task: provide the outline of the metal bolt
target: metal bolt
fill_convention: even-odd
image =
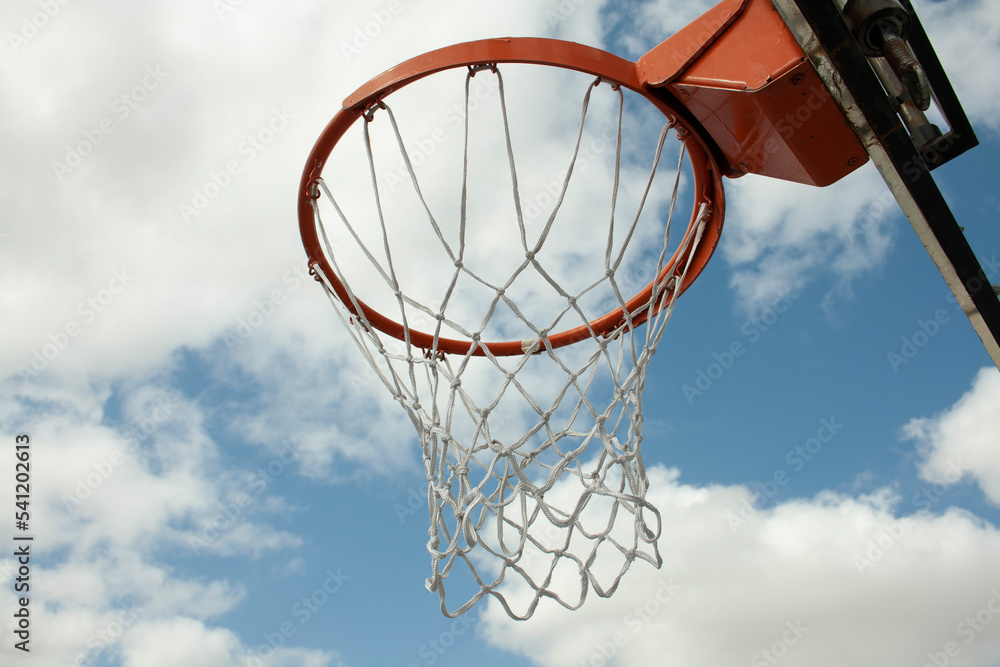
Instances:
[[[884,57],[909,94],[914,104],[921,110],[926,110],[930,107],[931,95],[931,88],[925,73],[906,42],[895,33],[891,28],[883,27],[882,31],[884,39],[882,50]]]

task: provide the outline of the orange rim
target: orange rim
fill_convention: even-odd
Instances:
[[[377,76],[350,95],[320,135],[309,156],[301,179],[298,196],[298,213],[300,230],[311,271],[322,271],[341,303],[355,316],[387,334],[404,341],[407,337],[404,326],[371,308],[355,295],[354,300],[324,254],[313,210],[314,186],[334,148],[348,130],[371,106],[398,89],[436,72],[462,67],[510,63],[546,65],[588,73],[629,89],[643,96],[679,128],[678,134],[683,136],[694,174],[695,203],[688,230],[697,224],[700,204],[708,204],[710,212],[700,244],[689,250],[690,267],[678,288],[682,294],[702,272],[719,242],[724,215],[724,198],[720,171],[707,149],[707,144],[694,128],[684,121],[680,105],[671,106],[669,95],[641,84],[634,63],[604,51],[575,43],[541,38],[505,38],[476,41],[450,46],[415,57]],[[666,269],[621,308],[616,309],[581,326],[548,335],[537,351],[565,346],[613,331],[625,323],[625,308],[630,314],[648,303],[655,285],[668,279],[671,269],[679,277],[688,261],[688,256],[678,257],[676,252]],[[408,336],[412,344],[425,350],[464,355],[486,355],[485,348],[494,356],[520,355],[526,353],[521,341],[476,342],[437,337],[425,332],[409,329]],[[648,309],[632,321],[637,325],[645,321],[651,313]]]

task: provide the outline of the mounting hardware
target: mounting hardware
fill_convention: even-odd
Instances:
[[[927,75],[907,43],[912,25],[911,16],[897,0],[849,0],[844,8],[844,15],[863,51],[870,58],[885,58],[894,73],[903,86],[916,107],[921,110],[929,109],[932,94]]]

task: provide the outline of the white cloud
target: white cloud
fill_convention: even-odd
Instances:
[[[256,299],[273,289],[289,265],[303,257],[297,238],[292,197],[309,147],[346,94],[382,70],[418,53],[463,39],[546,30],[540,10],[525,2],[508,5],[500,15],[468,11],[465,5],[444,2],[430,7],[401,2],[403,9],[356,58],[347,59],[340,48],[382,8],[351,4],[332,12],[322,2],[288,8],[239,6],[220,21],[210,5],[147,9],[118,1],[92,6],[66,7],[30,44],[0,66],[0,104],[10,112],[3,143],[24,159],[4,161],[2,169],[8,182],[30,173],[23,186],[4,192],[5,223],[1,279],[11,287],[0,294],[0,313],[18,326],[8,331],[0,358],[0,375],[7,376],[35,362],[47,372],[112,375],[148,371],[169,362],[169,355],[181,346],[204,347],[248,313]],[[80,144],[89,144],[81,165],[59,179],[52,167]],[[291,118],[260,151],[247,138],[269,130],[276,110]],[[194,206],[195,190],[213,195],[204,211],[184,221],[179,205]],[[146,80],[149,86],[126,117],[116,104]],[[299,53],[306,42],[316,44],[303,63],[275,60],[274,53]],[[154,86],[146,71],[149,66],[164,73]],[[229,162],[236,162],[239,174],[225,175]],[[114,130],[96,132],[104,118]],[[129,67],[121,64],[121,52],[129,52]],[[113,283],[116,271],[128,277]]]
[[[264,551],[298,547],[301,539],[262,522],[262,517],[289,511],[268,485],[251,485],[251,471],[220,468],[217,445],[204,431],[205,416],[198,405],[156,381],[120,386],[117,394],[101,386],[47,388],[41,385],[5,383],[0,402],[6,432],[31,433],[31,527],[36,551],[31,576],[47,585],[31,589],[36,627],[60,628],[50,639],[38,639],[32,648],[49,664],[69,664],[79,657],[117,651],[133,630],[174,617],[185,627],[198,627],[243,603],[247,593],[242,586],[223,579],[202,579],[179,576],[162,559],[166,553],[215,553],[255,557]],[[312,652],[287,652],[283,664],[323,665]],[[122,396],[118,418],[108,417],[112,404]],[[14,563],[8,558],[3,565],[4,579],[10,578]],[[233,634],[222,630],[211,632],[212,641]],[[1,596],[12,605],[13,592],[8,585]],[[13,649],[6,643],[0,654],[9,658]]]
[[[157,367],[179,346],[203,347],[236,324],[300,256],[290,204],[270,193],[294,190],[305,150],[343,96],[372,75],[418,52],[453,42],[503,34],[559,34],[577,41],[598,44],[601,3],[577,2],[567,18],[554,26],[541,6],[526,2],[508,4],[500,14],[467,12],[464,5],[447,1],[420,8],[401,1],[402,10],[370,37],[356,56],[344,52],[383,8],[355,4],[332,13],[315,4],[296,10],[239,6],[220,19],[210,7],[149,9],[109,1],[89,11],[69,6],[1,68],[4,107],[13,113],[4,141],[27,161],[3,163],[8,180],[29,172],[35,177],[3,195],[9,221],[0,278],[13,287],[0,296],[0,311],[17,320],[0,355],[0,370],[5,375],[36,362],[51,372],[100,372],[107,375]],[[841,235],[882,189],[871,173],[874,190],[856,179],[852,187],[797,191],[774,184],[755,184],[751,195],[735,183],[724,249],[734,268],[738,295],[745,304],[763,303],[775,293],[802,285],[829,261],[840,279],[880,261],[887,240],[879,225],[852,242]],[[978,121],[991,123],[999,85],[983,85],[990,75],[984,48],[996,50],[999,31],[991,3],[967,1],[958,12],[948,3],[923,3],[920,9],[960,93]],[[649,46],[699,15],[708,4],[660,2],[645,5],[627,34]],[[107,116],[115,126],[79,168],[59,182],[51,167]],[[241,169],[218,199],[186,226],[178,211],[233,159]],[[331,63],[332,80],[317,88],[311,68],[277,67],[268,54],[297,50],[303,42],[315,44],[309,63]],[[247,137],[267,127],[275,109],[285,109],[294,119],[252,162],[244,151]],[[126,118],[111,106],[142,83],[150,66],[167,73]],[[114,54],[96,47],[111,40],[135,54],[133,67],[122,67]],[[131,278],[120,292],[109,292],[117,271]],[[83,86],[88,71],[114,72]],[[131,25],[125,47],[114,27]],[[323,40],[300,39],[302,31],[331,36]],[[209,72],[222,70],[229,74],[217,82]],[[61,196],[53,201],[47,194],[56,186]],[[47,202],[45,215],[38,215],[39,201]],[[67,325],[78,334],[63,338]],[[966,44],[977,43],[974,56]]]
[[[212,358],[221,386],[236,378],[243,384],[249,376],[257,385],[257,395],[226,410],[226,417],[235,435],[274,456],[280,455],[283,448],[291,447],[295,460],[288,470],[311,478],[343,481],[355,475],[389,474],[417,466],[415,436],[411,423],[371,372],[352,343],[345,340],[341,348],[329,349],[329,337],[343,335],[323,294],[315,294],[322,302],[305,304],[310,308],[289,307],[268,327],[238,345],[231,353]],[[326,341],[304,341],[298,331],[302,321],[314,323],[314,329]]]
[[[335,652],[290,648],[282,645],[285,640],[253,646],[244,645],[233,632],[220,628],[210,628],[190,618],[176,617],[138,624],[122,642],[122,667],[173,667],[180,664],[196,667],[337,667],[346,667]]]
[[[978,483],[984,494],[992,503],[1000,505],[1000,449],[996,446],[1000,440],[1000,374],[995,367],[986,367],[979,371],[970,390],[949,409],[931,418],[915,418],[905,425],[902,431],[904,438],[915,441],[920,454],[919,473],[921,478],[933,483],[954,484],[969,476]]]
[[[886,187],[870,165],[830,187],[817,188],[751,176],[725,183],[729,208],[721,249],[733,272],[731,281],[740,310],[754,312],[766,306],[781,294],[801,289],[819,280],[833,285],[822,302],[829,311],[841,298],[850,297],[853,280],[881,263],[892,241],[889,221],[903,219]],[[959,2],[916,2],[921,19],[966,111],[977,127],[1000,129],[995,111],[1000,104],[1000,72],[988,64],[1000,57],[1000,16],[991,0],[963,0]],[[695,19],[713,3],[678,3],[673,0],[659,0],[643,4],[641,10],[621,20],[631,28],[621,39],[636,57]]]
[[[307,151],[344,96],[372,76],[412,55],[455,42],[507,34],[551,34],[599,46],[603,3],[579,1],[563,22],[550,23],[540,2],[507,2],[502,12],[469,12],[468,3],[400,0],[402,13],[355,44],[382,6],[360,3],[336,7],[318,1],[290,6],[242,3],[220,18],[211,4],[147,6],[117,1],[66,5],[28,44],[0,60],[0,106],[4,111],[0,243],[0,319],[5,323],[0,368],[0,416],[6,430],[28,429],[37,440],[34,528],[49,560],[32,571],[48,590],[35,597],[37,625],[38,657],[48,664],[71,664],[81,656],[133,665],[181,664],[228,667],[258,646],[213,622],[250,601],[239,582],[179,574],[166,562],[168,550],[189,550],[195,539],[203,554],[253,558],[298,546],[301,539],[270,524],[297,509],[253,480],[254,471],[226,463],[207,424],[212,417],[290,474],[342,480],[344,461],[359,475],[392,473],[417,464],[412,427],[382,387],[372,384],[316,285],[304,276],[292,199]],[[735,536],[721,515],[749,497],[744,487],[689,488],[658,468],[659,500],[672,510],[666,533],[676,540],[660,573],[636,569],[631,583],[610,601],[592,600],[568,622],[556,614],[503,632],[516,650],[540,652],[544,665],[566,662],[567,637],[592,650],[599,638],[631,630],[624,618],[672,575],[683,589],[620,650],[629,661],[652,662],[675,649],[706,663],[704,646],[743,660],[776,639],[803,609],[813,611],[801,650],[812,640],[833,658],[856,638],[876,650],[902,635],[899,600],[918,596],[901,654],[921,659],[917,647],[938,650],[964,615],[977,612],[989,596],[974,573],[988,570],[997,555],[995,531],[954,510],[940,517],[916,516],[898,545],[861,578],[849,560],[895,521],[888,499],[828,496],[760,512]],[[738,294],[750,308],[775,293],[804,285],[825,266],[844,281],[880,260],[888,240],[882,211],[855,236],[848,231],[883,187],[870,171],[828,191],[734,181],[724,254],[733,268]],[[996,51],[996,17],[988,0],[937,18],[934,40],[974,118],[995,126],[996,76],[971,54]],[[209,409],[181,395],[169,374],[182,354],[195,356],[222,386],[242,389],[243,405]],[[628,44],[646,49],[708,7],[708,3],[656,2],[639,14]],[[265,665],[324,667],[342,664],[336,654],[284,644]],[[285,300],[233,350],[227,344],[246,322],[277,289]],[[988,493],[995,494],[996,472],[980,449],[963,460]],[[89,141],[93,153],[60,180],[52,165]],[[996,645],[995,625],[962,647],[962,661]],[[188,225],[178,207],[215,191],[221,191]],[[942,452],[953,442],[944,417],[925,431]],[[26,4],[8,3],[2,10],[5,25],[18,26]],[[275,138],[264,150],[248,150],[248,138],[269,129]],[[577,109],[553,92],[541,107]],[[124,117],[115,105],[124,95],[137,105]],[[932,583],[914,594],[907,582],[926,578]],[[105,117],[115,128],[91,141]],[[5,585],[0,607],[13,608],[10,587]],[[529,143],[522,164],[547,143]],[[276,132],[270,122],[279,114],[290,122]],[[13,661],[10,643],[3,644],[0,661]],[[6,582],[13,564],[7,557],[0,568]],[[921,546],[910,562],[904,542]],[[221,176],[231,160],[240,173]],[[303,563],[290,553],[289,573]]]
[[[1000,105],[1000,71],[991,65],[1000,57],[1000,16],[995,3],[990,0],[964,0],[945,2],[929,0],[914,4],[922,23],[963,107],[975,126],[988,128],[994,132],[1000,131],[1000,122],[995,111]]]
[[[630,51],[628,57],[637,58],[674,33],[692,22],[716,3],[706,0],[692,2],[685,0],[654,0],[656,1],[640,3],[637,10],[623,11],[616,15],[614,5],[609,5],[608,11],[623,23],[622,41]]]
[[[994,576],[1000,552],[1000,529],[963,510],[951,506],[936,514],[918,501],[908,508],[890,487],[854,497],[825,490],[811,499],[794,499],[769,507],[757,507],[754,494],[746,486],[692,486],[681,484],[679,470],[651,467],[649,501],[661,510],[664,520],[660,549],[665,561],[659,572],[637,561],[612,599],[593,599],[571,615],[553,604],[540,606],[530,623],[512,623],[493,601],[482,612],[484,632],[491,643],[533,658],[538,665],[566,667],[591,664],[640,665],[653,662],[685,665],[772,664],[787,656],[787,663],[817,666],[851,664],[907,667],[946,657],[949,665],[974,667],[1000,651],[1000,581]],[[954,484],[964,473],[975,477],[991,500],[1000,479],[995,451],[1000,378],[992,367],[980,371],[971,390],[940,416],[912,420],[903,430],[924,456],[919,475],[928,482]]]
[[[990,575],[1000,554],[1000,532],[962,511],[951,509],[940,515],[894,513],[897,497],[887,492],[856,498],[825,492],[810,500],[789,501],[768,509],[754,509],[749,489],[740,486],[696,488],[679,483],[676,472],[658,466],[651,470],[651,501],[664,512],[663,567],[658,571],[638,561],[623,581],[622,588],[611,599],[591,599],[576,613],[543,604],[529,623],[513,623],[492,602],[482,614],[487,640],[548,666],[676,664],[680,665],[775,664],[775,655],[790,664],[822,667],[846,664],[911,667],[927,661],[927,653],[942,652],[948,642],[955,642],[961,652],[948,664],[970,666],[1000,648],[1000,622],[973,633],[969,644],[958,626],[988,604],[999,582]],[[770,662],[762,651],[772,651]]]
[[[890,246],[889,218],[898,207],[874,168],[867,165],[831,186],[819,188],[759,177],[749,176],[727,183],[727,195],[730,203],[722,246],[722,254],[732,267],[731,283],[741,308],[751,312],[770,305],[780,294],[802,290],[822,275],[840,291],[848,289],[852,279],[879,264]]]

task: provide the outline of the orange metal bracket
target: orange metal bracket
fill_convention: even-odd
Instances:
[[[753,173],[818,186],[830,185],[867,161],[867,153],[770,0],[725,0],[640,58],[636,65],[637,76],[645,86],[666,88],[696,118],[716,143],[727,163],[729,176]]]

